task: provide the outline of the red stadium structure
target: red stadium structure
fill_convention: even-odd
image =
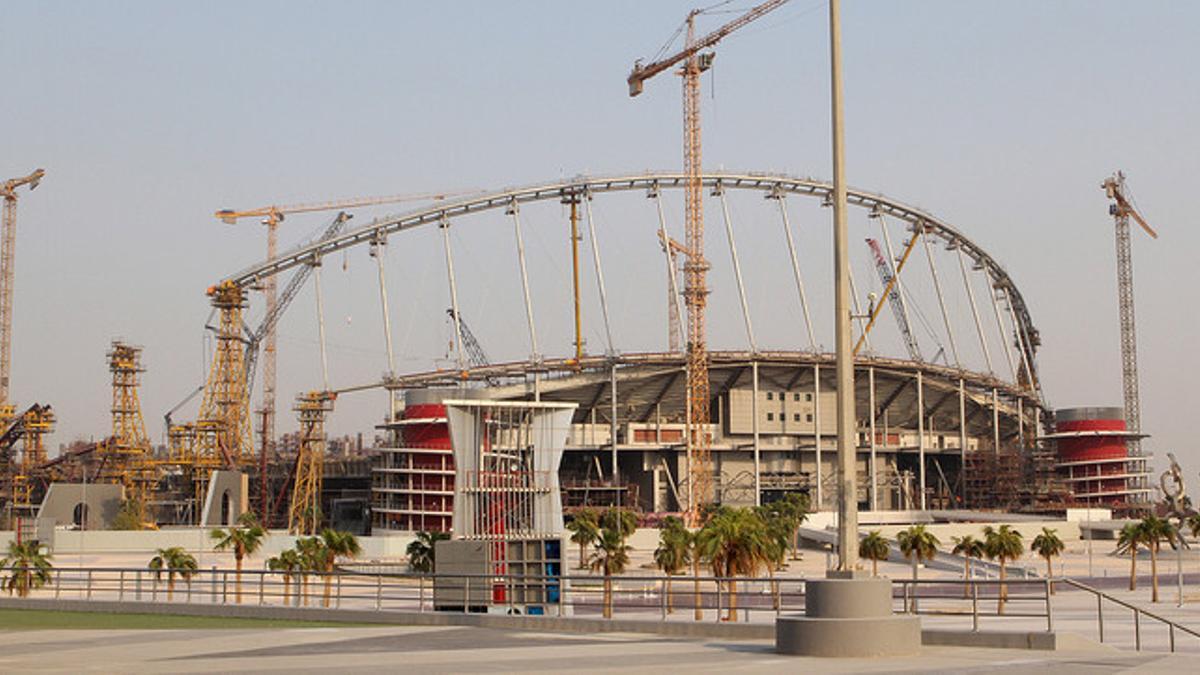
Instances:
[[[1055,412],[1055,432],[1045,438],[1056,441],[1058,456],[1057,469],[1077,502],[1118,508],[1134,506],[1146,502],[1151,491],[1148,486],[1147,456],[1134,456],[1129,452],[1130,442],[1145,436],[1127,431],[1122,409],[1114,407],[1063,408]]]

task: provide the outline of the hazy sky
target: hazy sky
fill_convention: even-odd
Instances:
[[[624,79],[634,58],[654,56],[693,3],[663,2],[6,2],[0,27],[0,61],[6,65],[0,104],[0,177],[46,168],[44,186],[21,198],[17,248],[13,396],[18,403],[50,402],[61,419],[52,443],[107,435],[109,394],[104,352],[114,336],[145,345],[144,403],[152,437],[161,439],[161,416],[203,379],[207,285],[263,256],[263,231],[252,223],[223,226],[210,215],[219,208],[434,190],[489,189],[582,174],[680,167],[680,98],[677,77],[660,75],[639,99],[628,99]],[[1144,214],[1162,235],[1158,242],[1134,232],[1144,428],[1160,461],[1170,449],[1183,460],[1195,487],[1200,458],[1190,423],[1200,326],[1189,295],[1200,285],[1200,237],[1191,198],[1200,172],[1198,47],[1200,4],[1177,2],[846,2],[843,7],[849,181],[931,211],[955,224],[999,259],[1021,287],[1043,339],[1040,366],[1051,407],[1121,404],[1112,225],[1099,181],[1123,168]],[[705,165],[829,177],[828,52],[824,4],[797,0],[725,41],[704,90]],[[662,266],[653,245],[653,212],[630,201],[596,206],[623,348],[661,347]],[[393,239],[387,255],[400,371],[425,370],[445,357],[444,274],[435,232]],[[464,277],[464,310],[494,358],[518,358],[528,349],[510,249],[502,214],[492,226],[454,232]],[[364,251],[325,266],[334,386],[367,381],[385,370],[374,271]],[[568,353],[564,248],[557,206],[530,213],[530,254],[547,354]],[[280,429],[295,428],[289,402],[297,391],[318,386],[312,299],[302,296],[280,331]],[[747,236],[748,258],[764,255],[760,283],[750,289],[763,342],[802,348],[798,331],[771,325],[770,309],[781,301],[795,315],[786,263],[756,229]],[[335,434],[365,429],[382,414],[382,397],[343,398],[331,423]],[[314,235],[328,217],[287,219],[281,237],[288,246]],[[740,314],[716,312],[714,335],[740,347]],[[827,288],[824,240],[814,234],[809,284]],[[745,223],[777,226],[758,203],[737,205]],[[829,212],[798,207],[801,229]],[[710,251],[725,245],[711,210]],[[597,352],[601,333],[589,312],[588,337]],[[705,31],[732,17],[720,13],[702,20]],[[815,320],[830,323],[818,299]],[[678,195],[669,212],[678,229]]]

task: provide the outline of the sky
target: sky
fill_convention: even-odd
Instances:
[[[0,29],[0,58],[7,68],[0,103],[0,174],[5,178],[45,167],[43,186],[21,196],[17,236],[12,395],[16,403],[50,402],[60,419],[50,445],[107,435],[110,391],[104,352],[116,337],[145,347],[143,399],[150,435],[162,439],[161,417],[204,379],[208,285],[262,258],[265,233],[252,222],[223,226],[212,211],[373,195],[491,189],[585,175],[681,167],[680,93],[677,77],[660,74],[636,100],[627,96],[625,78],[634,59],[654,57],[693,5],[686,2],[115,2],[6,2]],[[896,2],[847,0],[843,5],[848,182],[927,210],[952,223],[1000,261],[1021,289],[1043,341],[1038,361],[1050,407],[1121,404],[1113,229],[1100,181],[1120,168],[1159,239],[1133,232],[1143,421],[1158,468],[1173,451],[1194,483],[1200,464],[1191,424],[1200,324],[1188,294],[1200,285],[1200,236],[1190,195],[1200,174],[1200,74],[1196,70],[1200,5],[1174,2]],[[715,67],[702,81],[705,167],[830,177],[827,16],[824,3],[796,0],[721,42]],[[656,217],[640,195],[595,202],[619,349],[662,348],[664,266],[653,239]],[[452,232],[464,313],[494,359],[520,358],[530,351],[511,246],[511,222],[495,213]],[[437,231],[394,237],[385,257],[398,371],[411,372],[448,363],[445,275]],[[323,267],[333,386],[367,382],[386,370],[375,269],[366,252],[354,250]],[[804,348],[787,261],[778,255],[778,219],[756,198],[732,202],[760,344]],[[566,355],[570,344],[568,261],[561,206],[547,204],[523,214],[543,354]],[[296,393],[321,386],[311,288],[305,289],[280,328],[280,431],[295,429],[289,403]],[[831,346],[827,210],[792,204],[819,342]],[[741,348],[741,317],[731,295],[719,213],[707,207],[714,264],[712,342]],[[329,424],[334,434],[367,431],[383,414],[381,395],[342,399]],[[290,217],[280,229],[284,248],[316,236],[331,214]],[[601,352],[604,339],[591,286],[584,319],[590,349]],[[725,3],[699,21],[709,31],[749,3]],[[666,196],[668,218],[681,234],[678,194]],[[356,224],[406,206],[356,212]],[[855,272],[867,287],[871,272],[862,251]],[[195,415],[194,400],[175,419]]]

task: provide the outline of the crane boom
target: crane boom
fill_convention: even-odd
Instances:
[[[684,49],[672,55],[645,65],[637,61],[627,80],[631,97],[642,94],[644,81],[680,62],[688,59],[700,51],[713,46],[722,39],[734,31],[785,4],[789,0],[770,0],[755,7],[712,32],[686,45]],[[689,22],[702,10],[694,10],[688,15]]]

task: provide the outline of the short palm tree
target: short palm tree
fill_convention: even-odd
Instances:
[[[886,538],[884,538],[879,530],[872,530],[860,541],[859,548],[859,557],[872,561],[872,577],[878,577],[878,561],[888,559],[890,552],[890,545]]]
[[[659,569],[666,575],[665,584],[666,604],[668,613],[673,613],[673,597],[671,584],[672,576],[680,574],[686,569],[691,560],[691,535],[680,518],[673,516],[669,516],[664,520],[660,533],[660,542],[654,553],[654,560]]]
[[[40,545],[37,541],[32,540],[21,543],[14,541],[9,542],[6,556],[0,560],[0,570],[8,571],[9,575],[4,581],[4,587],[10,594],[15,591],[19,597],[27,598],[31,590],[42,587],[51,581],[52,557],[49,553],[42,553]]]
[[[782,498],[770,504],[790,525],[789,541],[793,560],[799,559],[798,545],[799,533],[800,528],[809,515],[810,504],[807,496],[800,493],[788,493]]]
[[[1030,550],[1046,560],[1047,568],[1046,579],[1051,579],[1053,575],[1052,568],[1052,558],[1061,555],[1065,547],[1064,543],[1057,535],[1055,530],[1044,526],[1041,533],[1036,536],[1031,543]],[[1054,594],[1054,588],[1051,582],[1050,592]]]
[[[600,518],[600,525],[604,528],[618,532],[623,542],[636,531],[637,524],[637,516],[630,510],[619,507],[615,507],[607,510]]]
[[[324,605],[329,608],[331,597],[332,581],[336,563],[339,558],[348,559],[357,558],[362,552],[361,545],[352,533],[325,528],[319,535],[326,553],[323,557],[324,566],[321,570],[324,574]]]
[[[611,619],[613,614],[613,597],[612,576],[623,573],[629,563],[629,552],[632,548],[624,543],[625,541],[618,530],[603,528],[598,539],[594,544],[594,549],[589,561],[590,568],[594,571],[602,572],[604,576],[604,586],[603,617]]]
[[[771,582],[773,602],[773,609],[779,609],[780,597],[778,583],[775,578],[775,571],[782,569],[789,550],[789,544],[793,531],[793,517],[787,511],[776,508],[778,502],[765,506],[755,507],[753,512],[761,521],[763,532],[762,562],[766,569]]]
[[[406,551],[409,561],[409,567],[414,571],[427,574],[435,571],[435,554],[436,542],[450,539],[449,533],[437,531],[433,532],[420,531],[416,533],[416,539],[407,546]]]
[[[973,559],[981,559],[985,553],[985,547],[984,542],[971,535],[964,535],[960,537],[952,537],[954,544],[952,554],[964,556],[964,580],[968,582],[971,577],[971,565]],[[964,584],[964,597],[969,597],[970,593],[969,588],[969,584]]]
[[[922,561],[933,559],[941,542],[933,533],[927,530],[925,525],[913,525],[897,534],[897,543],[902,553],[912,564],[912,576],[914,581],[919,578],[919,566]],[[914,584],[912,605],[910,611],[916,612],[917,600],[917,589]]]
[[[221,551],[230,550],[234,554],[236,570],[236,601],[241,604],[242,598],[242,571],[244,558],[255,553],[261,546],[267,533],[259,524],[255,515],[251,512],[247,511],[240,516],[236,525],[227,530],[221,529],[215,529],[211,531],[210,536],[215,543],[214,550]]]
[[[1143,533],[1139,525],[1134,523],[1127,523],[1118,534],[1116,554],[1130,554],[1131,566],[1129,585],[1130,592],[1136,590],[1137,577],[1136,572],[1138,547],[1143,543],[1142,538]]]
[[[594,544],[600,533],[599,515],[594,509],[584,509],[577,512],[572,520],[566,524],[566,529],[571,532],[570,542],[579,545],[579,568],[584,569],[588,566],[586,549]]]
[[[1010,526],[1006,524],[995,528],[987,525],[984,529],[984,545],[985,553],[989,559],[998,560],[1000,567],[1000,586],[997,613],[1003,613],[1005,603],[1007,599],[1007,587],[1003,582],[1006,578],[1007,563],[1011,560],[1018,559],[1024,552],[1023,540],[1021,534]]]
[[[276,556],[267,559],[267,566],[269,570],[280,572],[284,582],[283,601],[285,605],[289,603],[291,582],[294,575],[301,570],[303,562],[299,553],[294,549],[286,549]]]
[[[325,568],[325,561],[328,556],[328,551],[324,548],[324,544],[320,537],[312,537],[298,538],[295,545],[300,558],[301,586],[300,590],[304,605],[308,606],[308,582],[310,573],[319,572]]]
[[[718,511],[697,534],[697,549],[701,557],[710,563],[714,576],[726,578],[729,589],[729,600],[726,621],[737,621],[737,576],[754,576],[761,565],[770,559],[768,537],[762,518],[749,509],[738,508]]]
[[[161,573],[166,570],[168,578],[168,601],[172,601],[176,575],[189,582],[198,570],[197,560],[182,547],[169,547],[156,550],[156,555],[149,561],[148,568],[153,571],[156,580],[161,579]]]
[[[1193,513],[1187,517],[1185,524],[1190,530],[1193,537],[1200,537],[1200,513]]]
[[[1157,556],[1163,541],[1167,541],[1174,549],[1176,545],[1175,536],[1175,526],[1166,519],[1151,515],[1147,515],[1138,526],[1141,532],[1141,540],[1149,549],[1151,557],[1152,602],[1159,603],[1159,586],[1157,572]]]

